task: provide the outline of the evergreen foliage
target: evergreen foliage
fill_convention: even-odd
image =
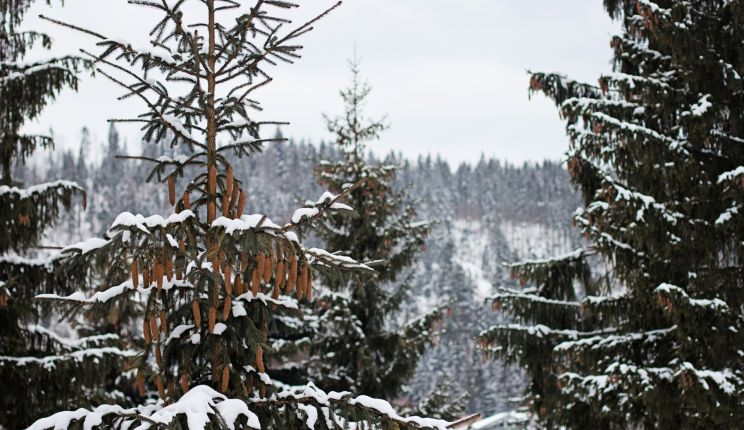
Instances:
[[[376,276],[350,281],[325,277],[319,295],[313,299],[312,331],[295,346],[304,349],[309,356],[299,365],[303,370],[302,377],[313,381],[324,389],[355,392],[395,401],[406,382],[411,378],[426,347],[432,343],[435,328],[443,315],[439,306],[410,321],[398,322],[401,303],[409,298],[410,266],[423,247],[430,228],[429,223],[417,221],[414,203],[395,183],[398,165],[367,162],[365,155],[367,143],[378,139],[385,126],[382,121],[370,121],[363,117],[363,107],[371,88],[359,79],[358,60],[349,63],[353,78],[350,87],[339,92],[345,104],[345,112],[337,118],[325,118],[341,156],[340,160],[320,160],[315,175],[319,184],[337,194],[352,184],[361,184],[349,192],[347,202],[357,210],[355,215],[332,214],[322,222],[318,233],[328,248],[375,264]]]
[[[566,122],[569,136],[568,169],[585,202],[573,219],[590,246],[553,259],[528,261],[511,266],[515,276],[531,286],[520,290],[503,290],[491,302],[514,319],[514,324],[496,326],[480,334],[481,345],[488,353],[518,362],[529,373],[531,406],[546,427],[591,428],[735,428],[744,422],[744,356],[743,235],[744,160],[742,78],[744,70],[741,42],[744,29],[744,3],[733,1],[605,0],[610,15],[623,19],[623,34],[612,38],[615,72],[600,76],[598,86],[579,83],[555,74],[532,73],[530,92],[541,92],[554,100]]]
[[[18,29],[32,1],[2,0],[0,4],[0,123],[0,328],[0,383],[6,388],[0,391],[0,427],[19,428],[29,424],[35,419],[73,402],[83,405],[110,399],[117,393],[105,391],[104,382],[110,370],[121,366],[122,359],[130,354],[118,349],[118,338],[113,335],[99,335],[69,340],[47,329],[41,323],[48,323],[49,314],[32,301],[34,296],[45,291],[68,295],[86,279],[87,272],[62,274],[56,270],[60,264],[58,256],[47,257],[38,247],[45,230],[55,224],[63,209],[70,211],[75,194],[85,196],[83,190],[77,183],[50,178],[50,182],[27,186],[13,174],[16,168],[21,168],[36,149],[52,147],[53,139],[48,136],[22,134],[20,130],[24,124],[37,118],[43,109],[64,88],[77,88],[77,75],[86,64],[82,59],[68,56],[33,62],[23,60],[35,44],[50,49],[51,41],[46,34]]]
[[[82,426],[189,428],[315,428],[446,428],[446,421],[399,416],[386,401],[344,392],[322,392],[311,383],[298,387],[287,386],[268,377],[271,366],[280,364],[263,358],[271,349],[268,338],[280,319],[297,316],[303,300],[311,297],[313,279],[318,272],[336,280],[355,272],[368,277],[374,270],[352,258],[301,245],[301,238],[313,224],[334,213],[352,210],[341,201],[368,184],[347,184],[335,194],[325,193],[310,207],[298,209],[284,225],[275,224],[264,214],[247,214],[248,196],[232,161],[260,150],[269,139],[260,138],[261,128],[278,123],[252,119],[260,104],[251,98],[255,90],[271,81],[266,66],[299,58],[297,40],[339,3],[307,23],[285,31],[288,21],[280,14],[295,5],[281,1],[258,0],[249,6],[233,0],[202,0],[198,14],[185,14],[182,1],[130,1],[134,5],[155,9],[163,15],[152,31],[152,47],[136,48],[128,43],[52,20],[95,37],[103,53],[90,55],[100,67],[99,73],[125,88],[126,96],[139,97],[148,107],[147,112],[134,119],[119,120],[141,123],[147,140],[181,148],[180,154],[137,157],[154,165],[147,179],[163,183],[175,212],[167,217],[119,213],[104,238],[93,238],[64,250],[66,271],[76,271],[95,266],[109,266],[105,288],[90,294],[42,294],[36,298],[103,310],[120,301],[135,301],[143,306],[142,346],[134,363],[136,388],[146,403],[134,408],[111,405],[61,412],[37,421],[31,429],[66,428]],[[123,267],[128,275],[117,282]]]

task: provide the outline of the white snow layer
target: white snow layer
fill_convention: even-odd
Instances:
[[[15,194],[17,198],[22,199],[29,198],[34,194],[47,192],[51,189],[70,190],[77,190],[81,191],[83,189],[76,183],[71,181],[61,180],[31,186],[27,188],[10,187],[5,185],[0,186],[0,195],[5,194]]]
[[[201,385],[192,388],[176,402],[167,406],[160,402],[156,405],[125,409],[116,405],[102,405],[91,410],[81,409],[74,411],[64,411],[39,420],[30,426],[27,430],[66,429],[75,421],[83,421],[83,430],[90,430],[102,423],[104,417],[108,415],[120,415],[122,420],[120,424],[122,428],[128,428],[142,417],[146,418],[135,430],[145,430],[171,424],[180,415],[185,415],[189,430],[203,430],[212,418],[210,416],[219,415],[230,430],[234,430],[237,418],[245,415],[248,419],[248,426],[253,429],[261,429],[260,423],[257,416],[249,410],[246,403],[237,399],[230,399],[207,386]]]
[[[114,405],[102,405],[91,410],[81,409],[74,411],[64,411],[39,420],[30,426],[28,430],[66,429],[75,421],[82,422],[84,430],[91,430],[96,426],[101,424],[107,415],[115,415],[120,417],[119,425],[123,428],[129,428],[137,422],[142,423],[133,430],[145,430],[169,425],[179,416],[185,416],[188,430],[203,430],[218,414],[229,430],[235,430],[235,423],[238,417],[244,416],[248,418],[248,428],[261,429],[260,421],[244,401],[237,399],[230,399],[204,384],[192,388],[176,402],[167,406],[161,401],[156,404],[127,409]],[[332,402],[341,401],[348,396],[349,392],[322,392],[311,383],[296,392],[285,390],[275,395],[277,398],[298,399],[298,408],[305,414],[305,422],[312,430],[318,419],[318,409],[311,406],[302,404],[302,399],[309,398],[323,406],[330,406]],[[359,396],[348,400],[349,405],[357,405],[371,409],[394,420],[415,424],[423,428],[445,430],[449,428],[450,423],[442,420],[417,417],[403,417],[397,414],[387,401],[371,398],[367,396]],[[327,408],[323,408],[324,415]]]

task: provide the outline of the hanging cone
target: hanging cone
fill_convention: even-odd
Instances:
[[[190,199],[190,194],[188,190],[187,190],[183,192],[182,201],[182,205],[184,210],[188,210],[191,208]]]
[[[240,218],[244,212],[245,207],[246,203],[247,197],[246,193],[242,190],[240,190],[240,194],[239,198],[237,211],[236,218]]]
[[[145,393],[145,387],[144,374],[141,369],[138,369],[138,370],[135,381],[135,386],[137,389],[140,396],[140,397],[144,397]]]
[[[145,288],[150,288],[151,284],[150,272],[149,268],[145,265],[146,266],[142,268],[142,273],[144,285]]]
[[[245,291],[243,291],[243,285],[240,274],[237,274],[233,283],[237,295],[241,295],[245,293]]]
[[[165,276],[168,281],[172,281],[174,273],[174,269],[173,262],[169,257],[165,261],[165,269],[164,267],[165,272]]]
[[[308,301],[312,301],[312,272],[309,268],[308,270],[307,281],[306,280],[305,296]]]
[[[268,254],[266,258],[265,257],[264,269],[262,273],[262,278],[264,283],[268,283],[271,279],[274,267],[274,260],[272,254]]]
[[[150,331],[151,337],[152,335],[153,340],[158,341],[160,340],[160,331],[158,327],[157,318],[153,315],[151,315],[149,319]]]
[[[298,265],[297,257],[293,253],[290,258],[289,279],[286,288],[286,294],[290,295],[296,285]]]
[[[222,195],[222,203],[221,201],[222,206],[221,213],[222,211],[222,216],[227,217],[229,213],[230,203],[230,195],[225,192]]]
[[[274,287],[278,290],[282,288],[284,283],[285,275],[285,264],[283,260],[280,260],[277,265],[276,272],[274,280]]]
[[[256,368],[259,373],[264,373],[265,371],[263,359],[263,349],[261,345],[258,345],[256,353]]]
[[[298,300],[302,300],[304,298],[306,291],[307,278],[308,274],[307,270],[307,265],[303,264],[300,272],[299,279],[296,285],[296,296]]]
[[[216,322],[217,311],[215,307],[214,306],[210,306],[208,313],[208,324],[209,332],[214,334],[214,330]]]
[[[183,373],[179,379],[179,384],[180,382],[181,389],[184,394],[188,392],[189,390],[189,376],[187,373]]]
[[[259,291],[260,285],[260,280],[259,273],[258,269],[254,269],[252,273],[251,286],[251,290],[254,298],[255,297],[256,297]]]
[[[146,344],[148,345],[152,342],[152,338],[149,321],[147,319],[143,319],[143,337]]]
[[[157,291],[160,292],[162,288],[163,284],[164,274],[164,268],[159,262],[154,264],[153,271],[153,276],[157,286]]]
[[[232,304],[231,297],[227,296],[224,304],[222,316],[223,321],[227,321],[231,310],[232,308]]]
[[[235,207],[239,200],[240,192],[239,185],[236,179],[233,183],[231,198],[230,201],[230,206],[231,208]]]
[[[233,192],[234,178],[234,174],[232,166],[228,166],[227,169],[226,173],[225,186],[225,191],[224,193],[227,197],[229,200],[232,196]]]
[[[224,282],[225,292],[227,296],[230,296],[232,292],[232,282],[231,267],[229,264],[225,264],[223,267]]]
[[[264,254],[263,253],[259,253],[256,258],[256,266],[255,270],[258,274],[261,278],[262,277],[265,270],[266,258]]]
[[[196,298],[192,302],[192,312],[195,326],[198,327],[201,325],[201,314],[199,302]]]
[[[161,350],[159,346],[156,346],[155,348],[156,362],[157,366],[162,372],[163,368],[162,359],[162,355]]]
[[[171,206],[174,206],[176,202],[176,184],[174,175],[169,175],[167,178],[169,197],[169,202]]]
[[[168,329],[167,316],[165,309],[160,310],[160,328],[162,332],[166,334],[168,333]]]
[[[138,264],[136,260],[134,260],[131,265],[130,270],[131,277],[133,285],[133,287],[136,291],[137,287],[138,289],[139,281]]]

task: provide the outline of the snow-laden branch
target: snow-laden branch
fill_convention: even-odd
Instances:
[[[184,417],[188,430],[202,430],[210,423],[222,422],[231,430],[235,430],[237,422],[242,419],[250,429],[262,429],[257,415],[250,408],[280,405],[296,406],[286,412],[296,414],[309,429],[314,429],[320,414],[332,424],[329,408],[348,406],[354,407],[359,406],[380,417],[410,428],[438,430],[448,430],[451,423],[442,420],[417,417],[404,417],[399,415],[388,402],[366,396],[351,397],[348,392],[334,392],[326,393],[311,384],[300,390],[283,390],[266,399],[252,399],[248,402],[238,399],[230,399],[207,386],[201,385],[193,387],[177,401],[167,406],[161,401],[154,405],[140,406],[133,408],[125,408],[115,405],[104,405],[91,409],[80,409],[73,411],[64,411],[39,420],[30,426],[27,430],[43,430],[69,428],[75,423],[82,424],[82,428],[92,428],[116,420],[118,426],[143,430],[158,428],[173,424],[180,417]],[[344,414],[335,413],[333,417],[338,420],[333,427],[343,427],[350,425],[356,429],[354,421],[344,418]]]
[[[731,181],[740,177],[744,174],[744,166],[738,166],[737,168],[723,173],[718,176],[717,183],[720,184],[727,181]]]
[[[71,181],[61,180],[32,186],[25,188],[11,187],[4,185],[0,186],[0,197],[3,198],[27,199],[35,195],[42,194],[55,190],[60,193],[64,191],[73,191],[80,192],[85,191],[76,183]]]
[[[27,430],[40,430],[69,428],[75,423],[82,423],[84,429],[91,429],[104,423],[107,417],[119,417],[118,427],[127,428],[137,425],[136,429],[143,430],[171,425],[180,416],[184,416],[189,430],[204,429],[208,423],[216,421],[218,415],[230,430],[235,430],[235,423],[239,417],[246,417],[249,429],[261,429],[260,423],[257,416],[250,411],[246,403],[237,399],[229,399],[206,385],[200,385],[192,388],[177,401],[167,406],[161,401],[155,405],[141,406],[134,408],[123,408],[117,405],[102,405],[91,410],[83,409],[59,412],[49,417],[40,419],[30,426]]]
[[[28,357],[0,356],[0,365],[10,365],[19,367],[28,366],[38,366],[47,370],[52,370],[61,362],[67,362],[72,361],[76,363],[81,363],[87,359],[96,358],[102,358],[105,356],[116,356],[124,358],[130,358],[138,355],[138,352],[124,350],[114,347],[104,347],[100,348],[94,348],[79,350],[64,354],[39,357]]]
[[[679,287],[668,283],[662,283],[653,291],[665,300],[670,300],[686,304],[692,307],[705,308],[718,312],[726,312],[730,310],[730,308],[726,302],[718,298],[708,299],[695,299],[690,297],[686,291]]]
[[[562,342],[554,347],[554,352],[570,352],[575,349],[598,349],[613,348],[637,342],[654,342],[663,338],[677,329],[674,325],[673,327],[636,333],[628,333],[617,335],[595,336],[574,340]]]
[[[76,303],[86,305],[102,304],[135,292],[143,294],[149,294],[153,288],[157,288],[155,280],[152,281],[150,286],[143,285],[144,281],[142,276],[139,276],[139,288],[135,288],[131,279],[124,282],[118,285],[110,287],[105,290],[97,292],[90,296],[86,296],[81,292],[76,292],[67,296],[61,296],[54,294],[40,294],[35,297],[36,300]],[[181,288],[192,289],[195,287],[188,281],[175,279],[169,280],[165,277],[162,281],[162,289],[166,291],[175,288]]]

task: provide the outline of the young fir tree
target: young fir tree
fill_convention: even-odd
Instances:
[[[34,296],[47,290],[68,295],[84,280],[86,273],[78,272],[62,275],[54,270],[59,264],[59,257],[44,257],[38,246],[45,230],[56,222],[62,208],[70,211],[75,195],[84,196],[82,188],[74,182],[60,180],[28,186],[15,179],[14,168],[23,165],[37,148],[50,148],[53,144],[52,137],[22,134],[21,127],[28,121],[36,119],[44,108],[63,88],[77,88],[77,75],[85,64],[79,58],[63,57],[34,62],[23,61],[35,44],[50,49],[52,40],[44,34],[18,29],[32,1],[0,0],[0,122],[0,328],[0,384],[4,387],[0,392],[0,428],[22,428],[37,418],[71,404],[85,405],[110,399],[103,385],[108,370],[120,366],[121,358],[130,355],[115,348],[116,336],[104,335],[83,338],[67,339],[48,329],[49,313],[41,311],[33,301]]]
[[[320,161],[315,173],[319,184],[334,193],[340,193],[351,184],[360,184],[348,193],[348,203],[357,210],[355,215],[332,214],[323,221],[319,234],[328,248],[362,260],[375,262],[376,276],[351,281],[330,277],[323,278],[323,290],[313,302],[314,329],[309,335],[309,342],[303,343],[309,355],[301,365],[306,377],[324,389],[355,392],[391,400],[400,395],[402,386],[411,378],[426,347],[431,344],[435,326],[442,317],[440,307],[417,319],[394,326],[398,310],[408,291],[408,279],[404,273],[423,246],[429,231],[429,223],[416,221],[416,211],[404,191],[395,189],[393,184],[398,166],[371,164],[365,161],[366,144],[377,139],[386,126],[380,121],[368,121],[361,112],[371,88],[359,80],[358,63],[354,61],[349,64],[353,77],[351,86],[339,92],[345,104],[345,113],[335,119],[326,118],[329,131],[333,134],[342,157],[339,161]]]
[[[316,271],[328,273],[352,270],[370,272],[367,265],[317,249],[303,247],[299,238],[306,227],[332,212],[350,209],[340,202],[353,188],[342,189],[337,195],[324,194],[312,208],[297,209],[290,222],[279,226],[263,215],[244,212],[249,205],[243,182],[231,165],[235,158],[259,151],[265,141],[258,132],[276,122],[258,121],[252,117],[259,104],[251,98],[255,90],[271,81],[266,67],[298,58],[298,39],[335,6],[311,21],[290,30],[283,30],[289,22],[278,13],[295,5],[281,1],[199,0],[197,7],[185,10],[185,1],[131,1],[163,14],[153,31],[151,47],[139,48],[85,29],[104,50],[100,55],[90,54],[101,67],[98,72],[127,89],[127,95],[141,99],[149,110],[133,121],[142,122],[147,140],[182,146],[188,155],[152,158],[154,166],[150,177],[165,183],[175,212],[168,217],[119,214],[104,239],[93,239],[69,249],[69,270],[105,260],[112,267],[126,265],[130,278],[87,297],[77,293],[66,297],[46,295],[40,298],[101,307],[123,299],[144,303],[142,335],[145,345],[136,362],[135,388],[151,401],[135,408],[106,405],[93,409],[62,412],[36,422],[33,429],[99,426],[179,428],[337,428],[445,428],[445,421],[399,417],[385,401],[338,392],[326,393],[309,384],[295,389],[271,380],[266,371],[273,364],[263,358],[278,317],[297,314],[300,299],[310,296]],[[176,177],[185,176],[185,189],[177,190]]]
[[[744,294],[744,211],[744,97],[744,55],[740,45],[744,34],[744,3],[725,1],[605,1],[610,15],[623,18],[623,33],[612,38],[615,72],[600,77],[598,86],[579,83],[554,74],[532,74],[530,92],[542,92],[557,103],[571,140],[567,167],[585,202],[574,216],[574,222],[587,239],[590,247],[553,259],[513,264],[514,275],[533,285],[523,290],[503,291],[493,299],[493,308],[502,309],[514,318],[515,324],[495,327],[481,334],[481,344],[490,352],[521,363],[532,378],[529,393],[533,409],[547,427],[594,428],[735,428],[744,423]],[[594,266],[588,258],[593,255],[602,262]]]

